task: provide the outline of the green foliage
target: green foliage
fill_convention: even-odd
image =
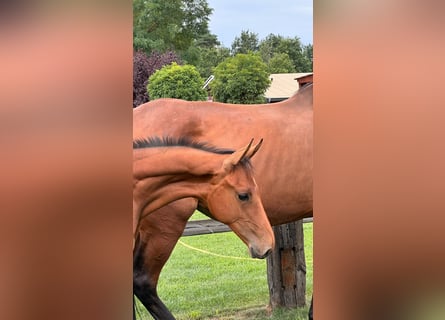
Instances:
[[[214,70],[215,79],[212,83],[213,98],[217,101],[230,103],[247,104],[260,103],[265,101],[263,95],[270,84],[269,73],[266,65],[258,55],[250,53],[248,54],[238,54],[233,57],[229,57],[219,64]]]
[[[230,52],[228,48],[222,47],[207,47],[191,46],[182,56],[182,58],[186,63],[194,65],[197,69],[201,76],[201,77],[206,78],[212,74],[213,74],[213,69],[220,63],[230,56]]]
[[[230,49],[222,47],[216,36],[209,31],[208,24],[213,9],[209,7],[207,0],[133,0],[133,44],[135,52],[142,51],[149,56],[155,52],[162,54],[168,51],[173,51],[177,53],[183,62],[195,66],[203,80],[213,73],[217,78],[209,85],[213,90],[215,100],[229,102],[245,104],[263,102],[262,96],[269,85],[269,73],[312,72],[312,60],[313,50],[312,45],[302,45],[298,37],[292,38],[271,34],[259,42],[258,34],[247,30],[242,30],[240,36],[235,38]],[[136,105],[148,100],[146,93],[146,79],[145,74],[151,74],[144,63],[138,70],[139,77],[137,82],[141,84],[134,93],[134,101],[141,100]],[[194,96],[185,95],[185,99],[198,99]],[[245,58],[240,58],[237,54],[246,54]],[[235,59],[226,62],[230,56]],[[252,54],[256,54],[257,58],[252,58]],[[267,65],[266,70],[263,63]]]
[[[307,59],[307,60],[311,62],[311,69],[312,71],[313,55],[313,45],[311,44],[307,44],[309,45],[303,46],[303,54]]]
[[[133,0],[133,45],[135,50],[140,50],[144,51],[148,54],[154,50],[162,52],[169,50],[181,51],[186,49],[192,44],[193,40],[198,38],[203,35],[211,36],[208,27],[209,17],[212,11],[206,0]]]
[[[267,64],[273,58],[275,54],[280,53],[284,53],[288,55],[294,66],[296,72],[312,72],[312,45],[304,46],[301,43],[300,39],[297,37],[292,38],[280,36],[280,35],[269,34],[266,38],[261,41],[259,45],[259,51],[262,58]]]
[[[147,85],[149,77],[155,72],[160,69],[165,65],[169,65],[173,62],[175,62],[182,65],[181,61],[174,52],[166,52],[162,54],[158,52],[152,52],[148,58],[144,52],[140,51],[138,52],[134,52],[133,57],[133,107],[137,107],[139,105],[149,101],[149,98],[147,92]]]
[[[206,34],[200,34],[198,38],[194,41],[194,45],[197,47],[204,48],[214,48],[220,45],[220,43],[218,40],[216,35],[208,33],[204,33]]]
[[[286,53],[275,53],[269,61],[268,65],[268,69],[269,73],[291,73],[295,72],[295,68],[292,61]]]
[[[240,37],[236,37],[233,42],[231,46],[233,55],[240,53],[244,53],[245,54],[250,52],[254,52],[258,51],[259,45],[258,34],[248,31],[250,30],[244,31],[244,29],[241,33]]]
[[[170,65],[168,65],[157,71],[149,78],[149,82],[147,88],[150,98],[150,99],[167,98],[177,98],[191,101],[202,100],[206,100],[207,96],[206,91],[202,87],[204,83],[195,67],[191,65],[185,65],[181,66],[174,62]]]

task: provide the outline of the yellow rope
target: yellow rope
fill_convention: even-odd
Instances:
[[[214,256],[222,258],[234,259],[238,260],[242,260],[255,261],[262,262],[265,260],[258,259],[241,257],[231,256],[222,255],[194,247],[185,243],[180,240],[178,240],[179,243],[185,247],[205,254]]]

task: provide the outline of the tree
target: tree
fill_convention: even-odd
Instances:
[[[269,34],[266,38],[261,41],[259,45],[259,52],[263,60],[267,63],[268,63],[275,53],[280,53],[278,50],[279,45],[283,38],[282,36],[271,34]],[[286,52],[281,52],[281,53],[285,53]]]
[[[147,88],[149,94],[152,99],[164,98],[168,97],[182,99],[191,101],[202,100],[206,100],[207,96],[207,92],[202,88],[204,83],[195,67],[191,65],[187,65],[181,66],[174,62],[171,65],[165,66],[161,69],[157,71],[149,78],[149,82]]]
[[[307,59],[307,60],[311,62],[311,69],[312,71],[313,57],[313,45],[311,44],[309,44],[303,47],[303,54]]]
[[[191,46],[182,56],[184,61],[189,64],[195,65],[197,69],[201,76],[201,77],[206,78],[210,76],[213,72],[214,67],[215,67],[222,61],[230,56],[230,49],[223,47],[213,47],[209,48],[205,47]]]
[[[292,62],[294,66],[296,72],[312,72],[312,45],[309,45],[306,47],[302,45],[300,39],[297,37],[292,38],[280,36],[280,35],[269,34],[266,38],[261,41],[259,45],[259,51],[261,56],[267,64],[273,56],[278,53],[284,53],[288,55]]]
[[[267,65],[269,73],[291,73],[295,72],[295,68],[292,61],[286,53],[275,53],[269,61]]]
[[[156,71],[160,69],[165,65],[171,64],[173,62],[181,63],[181,61],[175,53],[170,51],[162,54],[158,52],[154,52],[148,57],[143,51],[138,51],[133,54],[133,107],[136,107],[141,104],[145,103],[149,101],[149,97],[147,93],[147,86],[149,77]]]
[[[270,84],[269,74],[267,70],[267,66],[257,54],[250,53],[248,54],[238,54],[233,57],[229,57],[219,64],[214,70],[215,79],[212,83],[213,98],[217,101],[232,103],[246,104],[259,103],[264,102],[263,94]]]
[[[167,50],[181,51],[185,50],[191,45],[192,41],[202,35],[209,35],[208,22],[212,10],[208,5],[207,0],[133,0],[133,44],[135,51],[140,50],[144,51],[148,54],[155,50],[163,52]]]
[[[257,52],[259,47],[258,34],[248,31],[250,30],[244,31],[244,29],[241,33],[240,37],[236,37],[231,46],[232,51],[231,49],[233,55],[240,53],[244,53],[245,54],[251,52]]]
[[[201,74],[205,75],[207,77],[212,74],[215,67],[220,63],[229,57],[230,57],[230,50],[225,47],[217,47],[219,48],[203,49],[202,51],[200,64],[196,65]]]
[[[218,40],[216,35],[209,33],[205,33],[207,34],[200,34],[197,39],[194,40],[194,46],[202,48],[215,48],[219,46],[220,46],[220,42]]]

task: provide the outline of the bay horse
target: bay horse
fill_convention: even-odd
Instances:
[[[313,142],[313,84],[308,84],[300,89],[295,95],[284,101],[272,104],[243,105],[227,104],[215,102],[190,102],[173,99],[162,99],[151,101],[138,107],[133,110],[133,139],[151,135],[170,135],[177,136],[184,135],[218,145],[223,145],[233,148],[239,148],[244,143],[242,137],[247,136],[256,138],[263,137],[264,141],[261,152],[252,161],[255,168],[255,174],[264,208],[271,224],[277,225],[312,216],[313,207],[312,178]],[[190,216],[197,209],[214,219],[218,220],[204,203],[190,198],[177,201],[156,211],[141,221],[139,246],[135,249],[136,262],[133,274],[135,294],[155,319],[169,320],[174,318],[157,294],[157,284],[160,273],[182,233]]]
[[[216,148],[203,143],[199,143],[183,138],[176,139],[168,137],[162,139],[155,137],[133,141],[133,232],[136,233],[140,220],[154,211],[175,200],[192,197],[197,199],[208,207],[216,218],[229,226],[248,247],[252,257],[257,258],[265,258],[274,246],[274,235],[261,202],[257,185],[252,174],[252,168],[250,160],[260,148],[263,140],[256,145],[252,147],[253,140],[245,147],[235,151]]]

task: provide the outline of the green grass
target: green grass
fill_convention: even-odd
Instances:
[[[290,310],[275,310],[272,315],[268,312],[267,307],[269,298],[265,260],[250,259],[247,248],[236,235],[231,232],[217,234],[186,237],[181,238],[182,243],[178,243],[171,257],[161,273],[158,288],[159,296],[178,320],[207,319],[237,319],[269,319],[284,320],[307,319],[307,308]],[[312,223],[304,224],[307,273],[307,300],[309,303],[312,293]],[[141,319],[152,319],[144,310]],[[183,245],[190,246],[210,253],[199,252]],[[194,219],[202,219],[206,217],[194,215]],[[210,255],[212,253],[223,256]]]
[[[210,218],[198,211],[195,211],[194,213],[189,220],[203,220],[208,219]]]

